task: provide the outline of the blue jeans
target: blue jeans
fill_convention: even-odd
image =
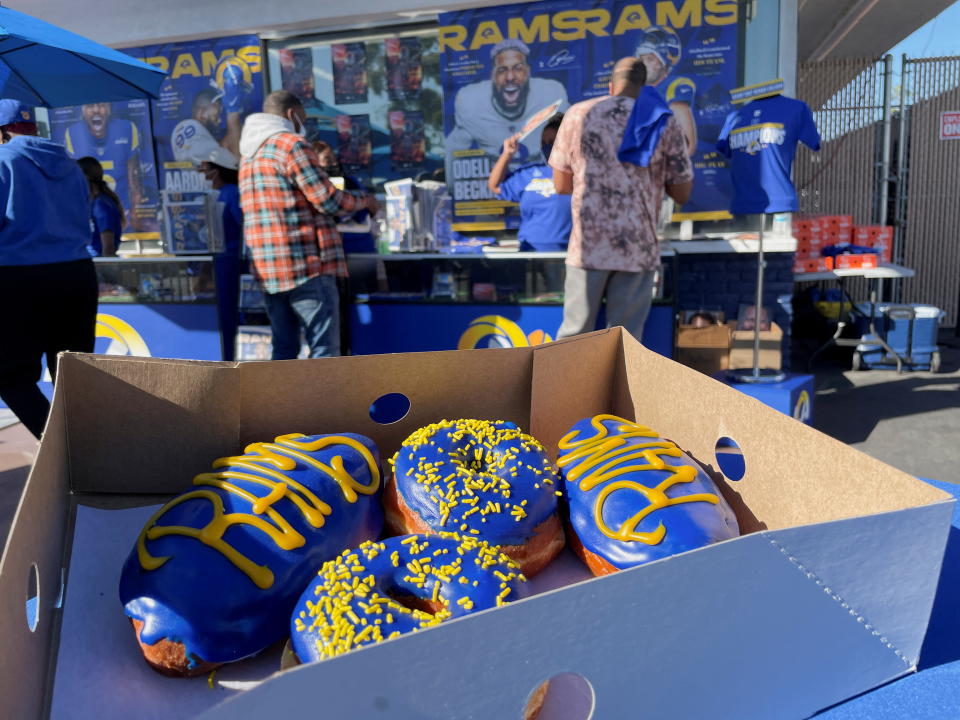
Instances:
[[[272,327],[272,359],[277,360],[296,359],[300,349],[300,332],[302,327],[312,358],[340,356],[340,331],[339,296],[335,276],[322,275],[313,278],[291,290],[278,293],[265,293],[267,312]]]

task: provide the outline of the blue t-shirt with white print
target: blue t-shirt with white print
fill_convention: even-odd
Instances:
[[[559,251],[566,250],[572,224],[570,196],[556,193],[552,177],[552,170],[547,164],[537,163],[524,166],[509,175],[500,186],[501,198],[520,204],[520,224],[518,235],[523,251]]]
[[[802,142],[816,152],[820,147],[820,138],[810,108],[802,101],[780,95],[755,100],[729,114],[717,142],[717,149],[730,159],[730,167],[734,188],[734,197],[730,209],[733,214],[792,212],[798,209],[797,197],[791,178],[792,165],[798,142]]]

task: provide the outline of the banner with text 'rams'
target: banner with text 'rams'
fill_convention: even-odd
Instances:
[[[674,219],[718,219],[726,217],[732,191],[728,172],[714,145],[726,115],[730,111],[729,90],[737,86],[738,0],[646,0],[639,2],[604,0],[549,0],[537,2],[440,14],[439,44],[444,102],[446,179],[455,204],[455,228],[462,232],[494,230],[518,226],[517,208],[488,191],[486,181],[506,138],[520,131],[533,115],[559,100],[561,113],[576,102],[607,94],[611,65],[624,56],[642,57],[648,72],[648,82],[664,96],[686,136],[696,175],[693,196]],[[522,140],[513,166],[544,161],[538,129]]]

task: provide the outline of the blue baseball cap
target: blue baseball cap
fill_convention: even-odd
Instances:
[[[14,99],[0,99],[0,127],[25,122],[33,122],[33,116],[29,109],[22,108],[21,102]]]

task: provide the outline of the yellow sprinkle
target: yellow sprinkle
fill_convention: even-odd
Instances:
[[[214,678],[216,674],[216,670],[214,670],[209,673],[207,680],[209,689],[214,689],[215,685]]]

